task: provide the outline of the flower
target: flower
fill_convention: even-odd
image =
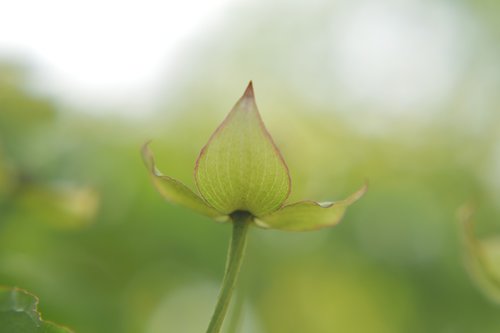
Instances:
[[[221,222],[231,220],[232,214],[244,213],[249,215],[253,224],[259,227],[291,231],[301,231],[312,230],[335,225],[342,219],[347,207],[363,196],[367,189],[366,184],[342,201],[321,203],[312,201],[302,201],[284,205],[291,188],[291,181],[287,166],[280,152],[266,128],[257,109],[252,83],[250,82],[243,95],[213,134],[201,151],[195,165],[195,179],[199,195],[180,182],[161,173],[156,166],[155,159],[149,147],[149,142],[144,145],[142,151],[143,158],[156,188],[167,201],[180,205]]]

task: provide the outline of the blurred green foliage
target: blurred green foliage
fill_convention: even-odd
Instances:
[[[460,155],[470,153],[457,133],[438,130],[439,125],[426,131],[418,144],[392,138],[364,136],[332,116],[302,118],[301,114],[288,114],[287,126],[298,130],[289,132],[276,126],[276,135],[294,176],[297,195],[324,196],[332,191],[339,197],[355,188],[365,176],[370,177],[371,189],[365,198],[353,207],[342,224],[331,230],[308,234],[253,230],[242,282],[247,311],[245,329],[257,332],[438,332],[442,331],[469,332],[481,326],[481,332],[496,332],[500,327],[498,309],[483,299],[469,280],[462,266],[455,225],[455,209],[465,200],[474,196],[484,201],[490,221],[499,215],[496,206],[489,201],[476,169],[478,160],[471,161]],[[43,299],[42,310],[45,316],[82,332],[160,332],[162,327],[182,327],[182,320],[200,324],[193,332],[205,326],[211,311],[212,298],[203,295],[214,295],[222,273],[229,228],[163,202],[153,190],[139,156],[139,147],[147,136],[147,125],[140,129],[133,124],[75,114],[63,117],[54,104],[27,91],[22,84],[2,82],[0,103],[2,122],[2,193],[0,216],[0,280],[3,285],[15,285],[32,291]],[[191,129],[180,119],[166,123],[154,144],[167,170],[190,183],[192,164],[203,141],[202,135],[191,135]],[[187,317],[168,315],[175,310],[174,300],[193,314]],[[297,134],[307,145],[293,144]],[[181,290],[201,290],[193,295]],[[264,117],[272,117],[269,112],[263,111]]]
[[[50,99],[31,90],[23,66],[0,65],[0,284],[24,288],[41,297],[44,317],[66,324],[77,332],[110,333],[198,332],[206,328],[222,273],[230,228],[163,202],[150,183],[138,152],[142,143],[151,138],[163,171],[193,187],[192,166],[202,145],[230,107],[247,79],[255,79],[257,102],[268,127],[287,162],[294,181],[291,201],[302,198],[336,200],[355,190],[366,176],[370,181],[370,191],[352,207],[339,227],[314,233],[290,233],[253,229],[242,274],[240,296],[245,299],[242,332],[284,333],[363,332],[467,332],[494,333],[500,331],[500,309],[481,295],[464,270],[455,213],[460,204],[472,198],[481,203],[479,235],[497,232],[500,213],[497,188],[490,176],[500,174],[493,163],[499,140],[498,79],[483,87],[471,63],[483,61],[488,54],[488,71],[499,72],[498,44],[490,43],[499,32],[497,11],[487,10],[496,2],[462,2],[483,19],[489,35],[477,50],[478,58],[465,65],[468,71],[456,93],[429,122],[420,123],[402,118],[388,123],[380,134],[364,130],[363,108],[351,107],[348,117],[332,99],[331,104],[317,103],[304,93],[314,79],[329,83],[314,55],[296,55],[310,37],[322,30],[323,17],[316,11],[306,11],[297,30],[308,27],[312,30],[288,32],[293,20],[276,23],[275,36],[245,24],[241,35],[218,35],[188,61],[167,106],[179,113],[159,112],[154,118],[137,121],[68,111]],[[479,88],[482,108],[464,111],[462,93]],[[275,15],[263,16],[262,30],[270,25]],[[296,77],[306,78],[298,91]],[[306,24],[317,15],[318,21],[310,27]],[[289,36],[275,43],[276,34]]]

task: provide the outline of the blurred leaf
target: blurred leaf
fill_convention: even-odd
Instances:
[[[71,333],[72,331],[66,328],[61,327],[49,322],[42,320],[41,316],[37,309],[38,299],[33,295],[23,290],[16,288],[12,288],[0,287],[0,332],[11,333]]]
[[[479,287],[489,298],[500,304],[500,239],[490,238],[492,239],[477,239],[474,233],[474,223],[473,218],[474,210],[470,205],[466,205],[461,208],[460,213],[463,241],[463,245],[465,252],[465,259],[467,268],[470,274]]]
[[[52,226],[65,229],[77,229],[89,226],[95,221],[95,217],[99,208],[100,200],[99,194],[95,189],[90,187],[61,182],[52,184],[48,186],[38,185],[25,186],[22,192],[17,197],[17,205],[20,212],[17,216],[23,216],[27,219],[45,223]]]
[[[170,177],[163,175],[157,168],[153,154],[149,147],[149,143],[146,143],[142,149],[142,155],[149,172],[154,185],[160,194],[169,202],[183,206],[203,215],[213,218],[219,221],[223,221],[227,220],[227,216],[217,211],[208,205],[204,200],[182,183]]]
[[[71,184],[63,184],[53,189],[58,209],[73,219],[66,219],[72,221],[63,225],[67,227],[80,227],[88,225],[93,221],[99,207],[99,194],[95,189],[88,186],[78,186]]]
[[[255,100],[251,81],[244,94],[236,104],[226,118],[213,134],[206,145],[202,150],[196,164],[195,175],[197,185],[200,192],[207,202],[219,211],[228,214],[238,210],[248,211],[255,216],[262,216],[279,208],[288,196],[290,191],[290,179],[287,167],[280,153],[266,129],[258,111]]]
[[[343,217],[348,206],[355,202],[363,196],[367,189],[367,184],[366,184],[346,199],[336,202],[332,202],[320,203],[312,201],[303,201],[287,205],[277,211],[256,220],[256,224],[262,227],[282,230],[287,231],[302,231],[313,230],[336,225]]]

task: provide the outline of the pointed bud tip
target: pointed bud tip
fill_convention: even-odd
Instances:
[[[243,97],[248,98],[254,98],[254,94],[253,85],[252,81],[249,81],[249,83],[243,95]]]

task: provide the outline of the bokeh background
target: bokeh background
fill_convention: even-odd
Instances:
[[[456,212],[463,203],[472,200],[478,204],[478,235],[500,234],[500,2],[484,0],[441,0],[183,1],[22,1],[0,1],[0,284],[26,288],[40,297],[43,317],[72,327],[77,333],[110,333],[203,332],[208,322],[222,276],[230,228],[164,202],[151,185],[139,154],[140,145],[151,138],[161,170],[193,187],[193,168],[198,152],[244,90],[248,80],[253,80],[262,116],[287,162],[292,175],[292,201],[304,198],[323,200],[339,200],[370,179],[369,193],[349,210],[343,222],[334,228],[310,233],[291,233],[253,229],[233,313],[227,332],[266,333],[500,332],[500,310],[475,287],[464,268]]]

